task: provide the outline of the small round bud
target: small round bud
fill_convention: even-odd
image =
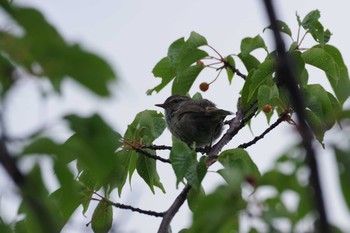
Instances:
[[[197,65],[202,66],[204,67],[205,65],[201,60],[197,60],[196,63]]]
[[[206,82],[202,82],[199,87],[201,91],[205,92],[206,91],[209,89],[209,84]]]
[[[263,108],[262,110],[266,113],[270,113],[272,110],[272,106],[268,104],[266,104]]]

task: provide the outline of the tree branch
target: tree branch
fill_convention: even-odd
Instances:
[[[256,110],[257,112],[257,107],[255,107],[251,113],[245,118],[244,117],[244,113],[247,112],[243,110],[241,106],[240,106],[237,111],[236,113],[236,117],[232,119],[229,123],[229,128],[226,132],[217,143],[213,146],[208,154],[206,162],[208,167],[209,166],[215,162],[219,153],[222,149],[239,131],[241,129],[245,126],[245,123],[249,121],[255,114]]]
[[[163,158],[159,156],[152,154],[146,151],[136,147],[133,147],[133,148],[136,152],[140,153],[145,156],[152,159],[161,161],[162,162],[171,164],[171,161],[168,159]]]
[[[283,113],[277,120],[275,123],[274,123],[263,132],[263,133],[256,137],[252,140],[250,142],[244,143],[238,146],[238,148],[242,148],[244,149],[254,144],[258,141],[262,139],[265,135],[275,128],[286,119],[287,113]]]
[[[191,186],[190,185],[186,185],[182,191],[178,196],[170,207],[165,213],[162,220],[161,224],[158,230],[158,233],[166,233],[170,232],[168,230],[170,223],[175,215],[178,211],[179,209],[185,201],[188,193],[191,188]]]
[[[289,58],[285,50],[284,42],[278,29],[277,19],[275,11],[271,0],[264,0],[264,4],[266,9],[267,14],[271,23],[271,27],[274,35],[278,57],[277,63],[278,65],[277,74],[281,82],[285,87],[289,93],[293,108],[297,115],[299,126],[304,148],[307,154],[306,160],[307,164],[310,169],[310,183],[314,191],[314,200],[315,208],[317,209],[319,221],[316,221],[316,231],[319,232],[329,233],[330,229],[324,203],[324,199],[320,181],[318,167],[315,152],[312,146],[313,139],[313,135],[311,130],[306,122],[305,106],[296,81],[297,80]]]
[[[109,200],[109,203],[113,206],[122,209],[132,210],[131,211],[156,217],[164,217],[165,213],[166,212],[157,212],[148,210],[144,210],[139,208],[137,208],[127,205],[118,203],[110,202]]]
[[[15,159],[11,156],[7,148],[3,138],[0,141],[0,163],[4,168],[10,177],[16,185],[20,190],[24,203],[27,204],[30,209],[36,214],[32,215],[35,216],[39,226],[43,232],[50,232],[54,233],[59,232],[59,228],[54,219],[50,215],[48,211],[43,204],[43,201],[38,199],[39,197],[36,192],[41,189],[36,187],[34,183],[29,183],[26,177],[22,173],[17,166]]]
[[[171,150],[172,148],[171,146],[161,145],[143,145],[142,148],[156,150]]]
[[[247,76],[246,75],[241,73],[238,69],[228,62],[225,62],[225,67],[229,67],[232,71],[234,73],[235,73],[243,79],[246,80]]]

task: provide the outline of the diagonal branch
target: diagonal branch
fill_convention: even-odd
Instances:
[[[168,159],[163,158],[159,156],[152,154],[142,149],[135,147],[133,147],[134,150],[139,153],[147,157],[152,159],[161,161],[162,162],[171,164],[171,161]]]
[[[238,69],[228,62],[225,62],[225,67],[229,67],[232,71],[234,73],[235,73],[243,79],[246,80],[247,76],[239,71]]]
[[[277,120],[277,121],[268,127],[263,133],[256,137],[252,140],[250,142],[244,143],[238,146],[238,148],[244,148],[244,149],[254,144],[263,138],[264,138],[265,135],[275,128],[286,119],[287,113],[283,113]]]
[[[168,210],[166,211],[164,215],[160,226],[158,230],[158,233],[167,233],[169,232],[168,229],[173,218],[178,211],[179,209],[185,201],[187,197],[188,192],[190,191],[191,187],[190,185],[186,185],[185,187],[175,200]]]
[[[166,212],[157,212],[149,210],[145,210],[138,208],[136,208],[132,206],[118,203],[110,202],[109,202],[111,205],[117,208],[130,210],[134,212],[138,212],[139,213],[156,217],[164,217],[164,216]]]
[[[239,107],[236,113],[236,117],[232,119],[230,123],[229,124],[229,128],[226,132],[217,143],[213,146],[208,154],[206,162],[208,167],[209,166],[215,162],[219,153],[226,144],[238,133],[240,129],[242,129],[245,125],[255,114],[257,110],[257,107],[253,108],[252,112],[245,118],[244,119],[244,115],[245,111],[241,108],[243,107]]]
[[[311,130],[306,121],[305,107],[296,80],[297,80],[289,58],[286,52],[284,42],[278,29],[276,13],[271,0],[264,0],[264,4],[266,9],[267,14],[271,23],[271,27],[274,35],[278,57],[278,67],[277,74],[283,84],[289,93],[293,108],[297,115],[302,142],[307,155],[306,163],[310,169],[310,183],[314,191],[314,204],[316,209],[317,209],[319,221],[316,221],[316,231],[327,233],[331,232],[325,207],[323,193],[321,185],[315,151],[312,145],[313,141],[313,135]]]

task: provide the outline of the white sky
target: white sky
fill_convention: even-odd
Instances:
[[[113,87],[114,96],[111,100],[97,101],[72,82],[64,82],[64,100],[53,98],[43,107],[36,90],[36,85],[27,80],[18,89],[16,95],[12,96],[13,103],[9,109],[8,118],[10,133],[17,136],[26,135],[41,126],[43,122],[50,123],[65,113],[73,111],[86,115],[96,111],[101,113],[107,121],[122,134],[136,114],[145,109],[157,109],[154,104],[163,102],[170,93],[169,87],[157,94],[146,96],[145,92],[161,81],[154,78],[151,71],[156,63],[166,55],[168,46],[175,40],[181,37],[188,37],[191,31],[195,31],[206,37],[209,43],[223,55],[239,53],[241,39],[261,34],[270,46],[271,39],[266,31],[263,35],[261,30],[268,25],[261,2],[256,0],[238,1],[220,0],[216,1],[182,0],[175,1],[161,0],[148,0],[94,1],[90,0],[60,1],[19,0],[15,2],[39,8],[50,21],[69,42],[82,44],[87,50],[95,52],[108,60],[118,73],[120,80],[119,85]],[[333,35],[330,43],[339,48],[343,55],[346,64],[350,64],[350,46],[348,29],[350,2],[338,0],[331,1],[322,0],[280,0],[277,7],[279,17],[291,27],[295,39],[297,26],[295,15],[296,11],[302,17],[311,10],[317,9],[321,10],[321,21],[325,27],[330,29]],[[170,166],[158,163],[161,179],[167,191],[165,195],[158,190],[155,197],[143,182],[135,174],[132,182],[133,190],[126,186],[121,201],[117,196],[113,197],[115,201],[141,208],[162,211],[166,210],[181,190],[175,190],[175,179]],[[270,167],[274,158],[279,155],[297,140],[291,126],[284,124],[270,134],[263,140],[247,150],[262,172]],[[350,218],[336,190],[332,174],[335,166],[331,154],[322,152],[321,167],[329,200],[327,206],[331,212],[331,220],[350,230]],[[225,74],[202,95],[212,101],[222,108],[234,111],[239,90],[243,83],[238,77],[234,78],[232,85],[228,87]],[[161,220],[128,211],[116,209],[114,223],[123,232],[156,232]],[[174,233],[191,223],[186,203],[172,222]],[[86,232],[85,224],[90,218],[82,219],[79,211],[75,223],[66,227],[64,233]],[[215,173],[209,173],[205,180],[205,187],[209,191],[216,187],[221,180]],[[212,72],[203,72],[190,93],[195,93],[200,82],[213,80],[216,75]],[[258,118],[252,125],[253,133],[258,134],[267,127],[265,118]],[[247,128],[230,145],[234,146],[250,140],[252,136]],[[0,201],[0,215],[4,214],[4,209],[11,208],[12,202],[3,203],[9,193],[1,191],[3,197]],[[326,78],[320,71],[315,71],[310,74],[312,81],[325,83]],[[170,135],[167,131],[158,142],[161,144],[169,144]],[[65,132],[56,129],[56,136],[62,139],[66,136]],[[0,190],[10,183],[0,178]],[[244,73],[244,67],[237,67]]]

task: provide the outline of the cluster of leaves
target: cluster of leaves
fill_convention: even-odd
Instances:
[[[265,223],[270,230],[277,229],[273,221],[281,216],[291,220],[291,229],[295,229],[299,221],[313,213],[313,208],[310,204],[307,182],[299,179],[298,174],[304,169],[303,158],[300,153],[295,157],[286,154],[277,161],[275,168],[261,176],[246,150],[239,148],[225,150],[220,153],[217,160],[222,164],[222,168],[216,172],[227,182],[206,196],[201,183],[208,171],[205,156],[197,159],[197,152],[182,142],[174,139],[168,160],[159,158],[156,154],[156,147],[150,146],[165,131],[165,122],[162,114],[155,111],[145,110],[136,115],[123,136],[115,131],[98,115],[83,117],[72,114],[62,118],[74,133],[65,143],[58,143],[53,139],[36,134],[27,140],[20,154],[12,152],[18,161],[30,158],[47,157],[51,159],[59,185],[58,189],[50,194],[44,182],[40,165],[36,164],[24,177],[19,186],[23,201],[17,213],[24,214],[25,218],[13,223],[6,223],[0,219],[0,232],[59,232],[69,220],[74,212],[79,206],[83,206],[83,215],[87,211],[92,200],[99,200],[91,219],[93,232],[108,232],[112,226],[113,216],[112,208],[119,205],[108,199],[112,191],[117,190],[120,196],[128,178],[131,179],[136,171],[154,193],[155,187],[165,192],[157,170],[157,161],[164,161],[171,163],[176,179],[176,187],[182,182],[191,187],[187,197],[188,204],[193,213],[193,225],[181,232],[227,232],[240,229],[240,215],[249,210],[249,198],[243,196],[242,186],[257,188],[268,186],[274,189],[276,195],[263,201],[263,207],[257,217]],[[7,94],[16,84],[16,71],[20,70],[40,79],[48,80],[58,93],[63,79],[70,78],[78,82],[90,90],[95,95],[108,97],[110,93],[108,89],[109,82],[116,79],[115,73],[107,63],[97,56],[83,50],[77,45],[68,44],[37,10],[10,5],[5,1],[0,1],[1,7],[21,33],[0,32],[0,79],[1,105],[5,104]],[[257,104],[259,114],[267,104],[274,110],[266,114],[269,120],[274,112],[292,114],[289,98],[280,84],[276,72],[275,62],[278,55],[273,51],[269,53],[262,36],[242,39],[240,53],[236,56],[223,57],[214,50],[219,57],[210,56],[202,47],[212,48],[204,37],[193,31],[188,39],[180,38],[170,45],[167,56],[160,60],[153,70],[154,75],[162,79],[161,83],[147,92],[161,91],[164,87],[172,82],[172,94],[188,94],[201,71],[212,64],[203,64],[202,59],[213,59],[222,65],[217,71],[225,70],[230,84],[235,74],[245,79],[241,94],[242,109]],[[294,41],[289,27],[284,22],[279,22],[280,30],[292,39],[288,53],[295,63],[300,88],[303,92],[308,114],[308,121],[317,139],[323,144],[324,135],[339,119],[340,112],[345,120],[350,116],[341,110],[350,93],[350,85],[348,72],[340,53],[334,46],[328,44],[331,33],[324,29],[319,21],[320,13],[314,10],[301,20],[298,16],[299,29],[304,28],[305,35],[310,34],[318,44],[309,49],[301,50],[300,45],[303,39]],[[307,64],[324,71],[334,93],[327,92],[320,84],[308,84]],[[297,211],[286,208],[281,197],[286,190],[291,190],[300,197]],[[346,185],[349,168],[340,170],[340,179],[345,199],[350,207],[349,189]],[[336,149],[339,166],[350,167],[347,151]],[[283,162],[293,163],[295,169],[286,175],[278,168]],[[264,49],[268,55],[261,61],[251,53],[257,49]],[[235,68],[238,58],[243,65],[248,75],[243,75]],[[2,137],[0,142],[11,144],[11,139]],[[34,210],[33,203],[41,203]],[[199,94],[194,98],[201,98]]]
[[[119,184],[115,179],[118,175],[121,158],[114,157],[115,148],[122,144],[118,140],[122,137],[112,129],[100,116],[81,117],[76,115],[69,115],[61,119],[67,122],[74,133],[65,143],[61,144],[52,139],[41,136],[40,132],[34,132],[23,144],[23,150],[19,153],[18,142],[13,145],[13,140],[3,133],[7,131],[2,128],[1,145],[8,144],[11,148],[16,147],[14,151],[1,150],[2,161],[16,155],[16,162],[27,159],[36,161],[38,157],[48,157],[53,161],[52,169],[59,183],[59,188],[50,194],[44,180],[40,164],[35,164],[29,172],[17,179],[14,174],[9,174],[17,183],[23,200],[17,214],[25,216],[16,222],[6,223],[0,217],[0,232],[60,232],[78,206],[82,205],[86,213],[94,190],[105,189],[112,189]],[[28,76],[37,80],[51,83],[53,90],[59,93],[62,81],[68,78],[77,82],[89,90],[96,96],[105,97],[110,96],[109,84],[116,80],[116,74],[107,62],[96,55],[86,51],[78,46],[66,42],[53,26],[49,24],[41,13],[35,9],[11,5],[6,1],[0,1],[0,7],[3,13],[7,13],[7,18],[11,26],[11,30],[0,32],[0,90],[1,96],[0,103],[2,111],[9,100],[6,96],[12,92],[20,79]],[[100,204],[96,209],[94,215],[99,215],[99,211],[111,215],[111,207],[104,206],[101,211]],[[16,163],[2,163],[7,170],[16,168]],[[99,229],[99,221],[93,221],[93,228]],[[76,169],[72,169],[72,162],[76,165]],[[43,94],[41,98],[50,98]],[[2,121],[1,126],[7,126]],[[79,173],[79,180],[75,177]],[[1,112],[3,116],[7,112]]]
[[[227,181],[228,185],[220,187],[209,196],[197,195],[198,202],[194,211],[192,227],[181,232],[228,232],[228,230],[239,229],[239,213],[248,208],[249,201],[243,201],[241,193],[241,186],[246,182],[262,188],[269,187],[275,189],[275,196],[265,200],[260,206],[261,210],[258,216],[266,225],[267,232],[278,231],[275,220],[286,218],[289,222],[289,228],[291,232],[295,231],[302,220],[315,218],[314,208],[311,199],[307,175],[302,178],[299,177],[301,172],[307,173],[302,150],[284,155],[276,162],[275,167],[261,177],[253,162],[249,158],[248,153],[241,148],[221,152],[218,157],[219,161],[223,163],[224,169],[217,172]],[[257,103],[258,109],[257,114],[263,111],[269,121],[275,111],[278,115],[285,114],[292,115],[293,111],[289,97],[280,82],[280,78],[276,73],[276,61],[279,55],[274,51],[269,51],[261,36],[244,38],[241,43],[241,51],[236,55],[223,57],[208,44],[206,39],[193,31],[188,39],[181,38],[170,45],[167,56],[158,62],[153,71],[154,76],[162,79],[160,84],[148,92],[159,91],[172,81],[172,94],[188,94],[200,71],[212,65],[203,63],[203,59],[213,59],[222,63],[217,70],[226,69],[230,84],[235,73],[245,79],[241,94],[242,105],[244,109]],[[321,12],[314,10],[307,15],[302,20],[297,15],[298,29],[297,41],[293,39],[292,32],[286,23],[278,21],[279,30],[292,40],[288,51],[288,55],[295,66],[295,71],[303,97],[307,115],[307,120],[317,140],[324,146],[323,142],[325,133],[335,125],[343,111],[342,107],[350,95],[350,84],[348,70],[338,49],[328,43],[331,36],[329,29],[325,30],[319,20]],[[203,177],[194,167],[201,165],[201,160],[197,161],[194,154],[182,145],[175,160],[174,150],[180,145],[175,140],[170,158],[178,181],[185,178],[190,185],[198,185],[193,179],[193,172],[197,172],[195,177]],[[327,91],[321,84],[310,84],[308,72],[309,65],[323,70],[332,90]],[[296,209],[291,210],[287,208],[281,197],[287,192],[295,194],[299,197]],[[301,49],[301,43],[309,33],[316,43],[312,48]],[[262,49],[268,53],[264,59],[260,60],[251,53],[258,49]],[[242,75],[235,67],[237,58],[244,64],[247,75]],[[295,169],[286,174],[279,168],[283,162]],[[206,47],[213,50],[219,57],[215,58],[200,48]],[[342,160],[341,164],[348,167],[345,156],[339,156]],[[344,197],[348,199],[345,184],[343,184]],[[286,120],[295,124],[289,116]],[[342,155],[346,154],[337,150],[337,154]],[[341,172],[340,177],[344,177],[346,172]],[[258,232],[255,228],[251,232]],[[188,72],[195,69],[197,72]],[[190,205],[192,199],[188,198]],[[300,36],[303,29],[304,35]]]

